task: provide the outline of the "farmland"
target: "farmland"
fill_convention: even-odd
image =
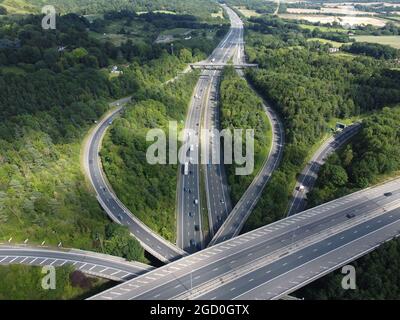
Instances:
[[[376,43],[384,45],[389,45],[395,48],[400,49],[400,36],[377,36],[361,35],[359,36],[355,36],[351,38],[353,38],[358,42],[363,42]]]

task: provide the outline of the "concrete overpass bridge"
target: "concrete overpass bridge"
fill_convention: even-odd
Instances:
[[[400,178],[382,185],[360,191],[286,218],[218,244],[157,269],[96,295],[90,299],[117,300],[197,299],[204,300],[265,299],[279,299],[309,283],[371,251],[400,234]]]

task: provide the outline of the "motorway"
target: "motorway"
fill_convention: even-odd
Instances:
[[[392,239],[400,233],[400,178],[382,185],[360,191],[286,218],[211,247],[157,269],[99,294],[90,299],[117,299],[144,299],[148,300],[163,299],[251,299],[255,298],[276,299],[297,289],[315,279],[372,250],[385,241]]]
[[[203,148],[208,148],[204,151],[207,160],[203,163],[205,187],[208,213],[209,231],[211,236],[209,240],[213,237],[215,233],[231,211],[232,207],[225,168],[223,160],[223,147],[220,143],[219,135],[220,129],[220,113],[218,101],[219,99],[219,92],[220,72],[214,72],[211,80],[210,89],[210,97],[204,112],[203,127],[206,130],[210,130],[210,136],[206,137],[204,143],[201,144]]]
[[[204,167],[205,185],[206,194],[210,235],[213,237],[215,233],[226,219],[231,211],[232,207],[229,191],[223,156],[223,146],[220,145],[219,134],[221,128],[219,104],[218,105],[219,95],[219,88],[221,71],[216,70],[210,73],[211,78],[210,80],[209,95],[205,109],[203,121],[203,128],[211,133],[201,146],[207,149],[203,152],[207,160],[203,162]],[[240,48],[239,46],[243,41],[243,23],[235,12],[230,8],[225,6],[224,8],[228,14],[231,22],[231,35],[226,39],[226,43],[216,49],[211,56],[211,59],[215,59],[213,64],[226,64],[231,59],[235,57]]]
[[[140,242],[144,249],[155,257],[164,262],[169,262],[180,258],[186,254],[185,252],[161,237],[138,219],[125,207],[112,190],[103,173],[99,154],[103,138],[108,128],[112,122],[123,111],[122,105],[130,101],[130,98],[125,98],[110,104],[116,108],[102,119],[91,132],[84,147],[84,153],[85,171],[97,195],[97,199],[110,218],[117,223],[125,225],[128,227],[132,235]]]
[[[313,187],[318,177],[318,172],[329,156],[340,148],[359,132],[361,128],[361,123],[356,123],[347,127],[341,132],[327,139],[313,155],[311,159],[299,176],[295,188],[293,192],[293,196],[290,202],[287,214],[289,216],[297,213],[303,211],[307,204],[307,193],[309,193]],[[300,185],[305,188],[301,190]]]
[[[207,114],[204,118],[206,129],[211,125],[217,126],[218,117],[212,117],[219,112],[211,109],[215,102],[210,100],[210,95],[215,95],[218,89],[218,79],[220,72],[213,70],[204,70],[201,74],[199,81],[196,86],[189,109],[185,125],[185,129],[193,130],[195,137],[186,137],[193,146],[193,150],[189,151],[180,167],[178,175],[177,194],[177,245],[190,253],[196,252],[205,246],[203,235],[201,208],[204,206],[201,201],[200,190],[200,164],[210,160],[200,160],[200,148],[209,146],[208,142],[200,139],[203,115]],[[211,165],[206,167],[206,188],[209,225],[212,234],[218,223],[222,223],[222,219],[227,216],[231,208],[229,195],[224,168],[219,165]],[[242,34],[243,25],[240,19],[231,9],[224,5],[223,7],[230,17],[231,27],[228,33],[206,61],[208,65],[225,63],[233,56],[238,47],[239,38]],[[184,162],[188,162],[188,175],[184,170]]]
[[[272,125],[272,139],[270,152],[262,167],[248,188],[235,206],[230,212],[227,218],[223,220],[223,223],[218,225],[218,229],[214,234],[208,246],[215,244],[237,236],[240,232],[247,219],[256,205],[266,185],[270,179],[273,173],[278,166],[282,157],[285,137],[283,124],[275,111],[263,100],[263,108],[269,119],[270,124]],[[244,42],[244,30],[242,26],[238,31],[239,35],[236,43],[238,47],[233,57],[233,61],[235,65],[243,65],[247,62],[245,61]],[[243,70],[238,70],[239,75],[244,77]],[[257,92],[253,89],[255,95]],[[236,19],[240,19],[238,16]]]
[[[42,247],[19,246],[3,245],[0,245],[0,265],[20,264],[32,266],[49,266],[60,267],[66,265],[72,265],[76,270],[80,270],[84,273],[120,282],[128,280],[145,273],[154,269],[154,267],[144,264],[136,262],[129,262],[122,258],[112,256],[103,254],[80,250],[72,249],[58,249]]]

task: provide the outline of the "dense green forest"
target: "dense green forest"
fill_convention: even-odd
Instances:
[[[349,144],[330,156],[325,164],[321,168],[315,187],[308,195],[308,207],[312,207],[340,197],[371,185],[389,177],[400,173],[400,107],[394,108],[385,108],[381,111],[373,114],[363,120],[362,129]],[[356,267],[357,285],[357,290],[343,290],[341,286],[342,274],[338,271],[328,275],[298,291],[294,295],[308,299],[398,299],[400,292],[400,280],[398,276],[398,265],[400,261],[400,240],[393,240],[366,256],[357,260],[352,264]]]
[[[151,143],[146,143],[146,133],[153,128],[160,128],[168,132],[168,121],[184,122],[188,105],[198,77],[198,73],[188,73],[175,81],[162,86],[149,85],[144,91],[143,95],[136,96],[137,101],[127,108],[122,118],[115,120],[112,129],[105,139],[101,153],[106,174],[114,189],[121,200],[139,219],[162,236],[171,241],[175,242],[176,232],[175,206],[178,165],[149,165],[146,159],[146,154],[148,147]]]
[[[369,116],[363,120],[362,129],[350,143],[338,152],[331,155],[322,167],[315,187],[308,196],[309,207],[311,207],[326,202],[371,185],[380,181],[382,177],[387,177],[400,172],[400,107],[395,108],[385,108],[381,111]]]
[[[390,47],[392,46],[370,43],[356,42],[348,46],[343,46],[341,49],[354,54],[364,54],[373,57],[377,59],[396,59],[400,57],[400,50]]]
[[[0,266],[0,277],[2,280],[0,283],[0,300],[64,300],[83,299],[108,288],[110,284],[106,281],[91,277],[88,277],[79,271],[74,271],[72,266],[56,267],[56,288],[53,290],[44,290],[41,285],[43,277],[47,274],[42,274],[42,267],[18,265],[10,265],[8,266]]]
[[[328,132],[330,120],[338,118],[344,119],[360,115],[364,117],[361,132],[353,139],[351,144],[331,156],[321,170],[315,189],[308,196],[310,207],[320,204],[373,184],[399,172],[400,165],[399,160],[400,151],[399,130],[400,117],[399,108],[393,107],[400,102],[400,72],[393,68],[393,60],[399,53],[386,47],[364,44],[353,44],[353,57],[328,54],[326,45],[304,42],[313,31],[302,30],[298,25],[271,18],[252,19],[251,28],[247,33],[247,54],[250,61],[259,63],[260,70],[248,72],[248,77],[262,94],[273,104],[284,120],[286,128],[287,142],[282,163],[278,171],[274,174],[261,199],[246,226],[247,231],[281,218],[287,209],[287,202],[292,192],[296,175],[303,167],[311,147],[319,143],[320,139]],[[343,276],[338,272],[328,275],[294,294],[307,299],[391,299],[398,298],[400,285],[397,276],[399,249],[399,240],[392,241],[376,251],[354,262],[357,274],[357,290],[342,290],[340,283]],[[317,29],[318,37],[327,38],[331,36],[321,35],[322,31]]]
[[[229,186],[231,198],[234,204],[238,201],[250,184],[260,169],[265,160],[268,155],[271,143],[271,127],[267,116],[263,108],[261,100],[248,85],[246,81],[239,76],[233,67],[227,67],[223,72],[220,90],[221,125],[223,129],[229,129],[232,133],[234,129],[254,129],[254,170],[251,175],[241,176],[235,174],[236,164],[226,165]]]
[[[41,17],[31,16],[16,20],[4,19],[0,21],[0,39],[11,40],[0,51],[0,159],[0,238],[8,240],[11,236],[17,242],[29,238],[30,242],[40,243],[45,240],[49,244],[56,245],[60,242],[65,246],[119,253],[118,246],[102,246],[102,240],[109,240],[106,234],[106,227],[109,223],[94,197],[90,194],[80,167],[80,154],[81,142],[90,125],[109,108],[107,101],[134,93],[139,100],[147,95],[146,89],[150,83],[156,86],[173,77],[188,63],[204,56],[210,45],[194,44],[187,47],[177,45],[173,56],[164,44],[156,45],[150,37],[139,46],[129,41],[120,45],[98,40],[92,36],[93,31],[87,27],[90,23],[84,18],[69,14],[59,18],[57,30],[43,31],[40,26]],[[116,76],[109,73],[113,64],[119,65],[123,73]],[[146,21],[146,14],[134,21],[135,23],[152,24],[152,20]],[[141,251],[135,251],[139,260],[144,260]],[[218,38],[212,38],[208,42],[218,41]],[[123,237],[117,239],[123,241],[128,241]]]
[[[106,226],[105,231],[105,238],[98,238],[102,252],[106,253],[110,255],[122,257],[129,261],[137,261],[145,263],[149,262],[144,256],[144,250],[143,248],[136,239],[132,237],[128,228],[115,223],[111,223]]]
[[[10,13],[39,13],[41,8],[46,5],[53,5],[59,13],[65,14],[66,13],[93,14],[102,13],[110,11],[127,10],[140,12],[157,11],[168,11],[179,14],[188,14],[200,16],[205,19],[210,19],[212,13],[219,12],[219,8],[214,1],[210,0],[154,0],[150,1],[146,0],[98,0],[94,1],[90,0],[0,0],[0,6],[4,8]]]
[[[331,130],[328,124],[332,119],[339,118],[343,119],[378,110],[385,106],[390,106],[400,101],[400,72],[392,68],[392,62],[361,56],[351,58],[332,55],[327,52],[328,45],[306,41],[311,31],[300,28],[296,23],[286,22],[276,17],[252,18],[246,36],[248,62],[259,63],[259,69],[249,71],[247,76],[257,89],[275,108],[280,113],[285,124],[287,142],[282,163],[278,171],[274,174],[257,207],[248,220],[245,230],[249,230],[276,220],[284,215],[294,184],[297,173],[304,167],[310,148],[319,142],[322,137]]]

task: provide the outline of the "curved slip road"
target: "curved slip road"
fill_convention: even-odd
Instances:
[[[356,123],[347,127],[340,133],[333,136],[326,140],[318,150],[314,154],[298,178],[289,207],[287,215],[289,216],[303,211],[307,204],[307,193],[311,191],[318,177],[318,173],[321,167],[326,161],[329,156],[340,148],[359,132],[361,128],[361,123]],[[301,184],[305,188],[301,191],[300,189]]]
[[[163,238],[144,224],[129,211],[116,196],[109,185],[102,170],[101,161],[99,154],[102,141],[107,129],[115,118],[118,117],[122,109],[122,105],[130,101],[130,98],[125,98],[112,103],[116,108],[97,124],[90,134],[84,147],[84,154],[85,170],[90,181],[97,195],[97,199],[110,218],[115,222],[127,226],[132,234],[140,243],[144,249],[162,262],[169,262],[180,258],[186,254],[185,252]]]
[[[154,267],[137,262],[129,262],[122,258],[87,251],[72,249],[58,249],[42,247],[0,245],[0,265],[20,264],[32,266],[50,266],[59,267],[65,265],[71,265],[76,269],[88,274],[111,280],[120,282],[129,280],[135,277],[143,274],[154,269]]]
[[[226,220],[219,229],[210,242],[209,247],[237,236],[240,232],[249,216],[259,200],[266,185],[270,179],[273,173],[278,166],[283,155],[284,141],[284,130],[283,125],[279,117],[273,109],[263,100],[263,106],[266,113],[272,126],[272,142],[270,152],[267,158],[259,172],[243,195],[233,209]]]

